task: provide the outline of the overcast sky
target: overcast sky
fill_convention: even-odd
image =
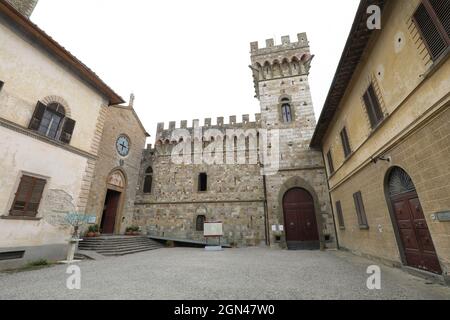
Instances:
[[[283,35],[290,35],[293,42],[297,33],[307,32],[312,52],[315,56],[310,75],[310,82],[315,110],[318,119],[355,15],[359,0],[226,0],[167,0],[161,1],[135,0],[40,0],[32,18],[34,22],[87,65],[128,102],[130,93],[136,93],[135,108],[147,130],[152,136],[148,142],[153,143],[157,123],[184,120],[201,119],[212,117],[213,125],[217,116],[227,117],[233,115],[251,114],[251,120],[259,110],[259,102],[255,99],[251,72],[248,66],[250,62],[250,42],[259,40],[260,46],[265,46],[265,39],[274,38],[277,45]]]

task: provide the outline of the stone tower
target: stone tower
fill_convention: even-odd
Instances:
[[[251,67],[255,84],[256,98],[260,100],[261,114],[261,128],[268,130],[270,136],[279,136],[268,145],[274,153],[279,152],[279,170],[274,174],[266,175],[267,202],[269,221],[271,228],[271,244],[278,242],[283,245],[289,244],[286,238],[286,230],[292,222],[287,221],[283,207],[284,199],[288,192],[296,188],[306,190],[314,201],[314,208],[321,247],[335,247],[335,230],[327,190],[327,185],[323,160],[321,151],[312,150],[308,147],[315,128],[316,123],[308,79],[311,62],[313,57],[310,53],[309,44],[306,33],[300,33],[296,42],[291,42],[289,36],[281,37],[281,44],[276,45],[273,39],[266,40],[266,48],[258,48],[258,42],[251,42]],[[278,141],[278,148],[274,148],[274,141]],[[320,242],[316,241],[314,246],[318,246]]]
[[[30,17],[34,10],[38,2],[38,0],[7,0],[10,4],[14,6],[19,12],[28,18],[30,18]]]

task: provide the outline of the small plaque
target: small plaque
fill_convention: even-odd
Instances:
[[[87,218],[86,219],[88,224],[95,224],[97,221],[97,217],[95,216],[87,216]]]
[[[279,225],[279,231],[283,232],[284,230],[284,226],[283,225]]]
[[[204,224],[204,236],[207,237],[219,237],[223,236],[223,224],[220,222],[208,222]]]
[[[279,231],[277,229],[277,225],[272,225],[272,231],[274,232]]]

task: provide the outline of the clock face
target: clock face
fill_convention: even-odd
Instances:
[[[125,136],[120,136],[117,140],[116,144],[116,148],[119,154],[120,155],[124,157],[128,155],[130,150],[130,144],[129,139]]]

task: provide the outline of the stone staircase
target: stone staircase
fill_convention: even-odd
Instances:
[[[90,238],[84,238],[79,244],[79,251],[93,251],[104,256],[120,256],[162,248],[163,246],[159,243],[144,236],[100,236],[102,237]]]

